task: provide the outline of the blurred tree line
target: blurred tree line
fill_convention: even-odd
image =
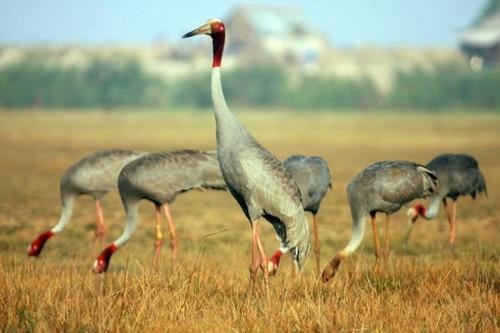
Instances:
[[[372,80],[367,77],[352,79],[334,77],[292,76],[278,67],[270,65],[225,71],[223,81],[225,96],[231,105],[250,107],[275,107],[295,109],[376,108],[421,109],[478,108],[500,109],[500,69],[490,68],[477,72],[458,62],[439,65],[431,69],[416,68],[397,72],[393,82],[393,89],[387,94],[381,94]],[[118,61],[108,61],[96,59],[83,68],[67,68],[49,65],[41,61],[27,61],[0,68],[0,106],[11,108],[42,107],[49,108],[84,108],[163,107],[167,106],[205,108],[211,107],[209,73],[197,74],[169,83],[143,70],[139,63],[131,58]]]

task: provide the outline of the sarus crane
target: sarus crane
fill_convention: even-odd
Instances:
[[[312,213],[312,221],[314,240],[314,249],[316,260],[316,270],[318,274],[320,270],[320,244],[316,216],[319,210],[321,203],[329,188],[332,188],[332,180],[329,168],[327,163],[323,158],[316,156],[292,155],[283,162],[284,166],[291,174],[300,190],[302,203],[304,210]]]
[[[465,196],[470,195],[474,200],[478,194],[487,193],[486,183],[484,177],[479,168],[477,160],[472,156],[465,154],[459,154],[445,153],[435,157],[425,166],[429,169],[434,171],[437,175],[439,179],[439,190],[431,196],[429,200],[429,204],[427,208],[418,202],[407,211],[409,227],[404,243],[407,243],[411,234],[413,224],[417,221],[418,217],[421,216],[428,220],[435,218],[438,214],[440,204],[442,201],[450,227],[449,242],[453,244],[456,237],[456,209],[457,201],[460,196]],[[451,209],[448,205],[447,198],[451,198]]]
[[[117,180],[119,172],[127,163],[148,153],[139,151],[116,149],[99,151],[83,158],[76,162],[67,169],[61,178],[60,183],[61,211],[60,217],[58,222],[54,227],[38,236],[29,246],[27,251],[29,256],[38,256],[41,252],[47,240],[56,234],[60,233],[69,222],[71,218],[75,199],[80,195],[90,195],[94,198],[97,220],[96,228],[95,232],[96,242],[102,242],[106,233],[106,227],[104,221],[101,203],[102,198],[110,191],[117,187]]]
[[[368,215],[370,216],[373,230],[376,261],[375,270],[379,271],[380,248],[376,220],[376,213],[386,213],[384,261],[387,262],[389,253],[388,230],[390,215],[399,210],[405,204],[415,199],[429,196],[436,192],[438,187],[438,179],[435,173],[422,165],[406,161],[381,161],[370,165],[355,177],[346,188],[352,217],[352,237],[347,246],[338,253],[324,269],[322,275],[323,282],[328,282],[335,274],[341,262],[358,248],[363,239],[365,228],[365,221]]]
[[[282,244],[273,258],[279,258],[283,253],[290,252],[296,265],[300,269],[309,251],[309,228],[302,205],[298,187],[290,174],[276,157],[260,144],[228,108],[222,90],[220,70],[224,47],[226,28],[223,22],[217,19],[212,19],[201,26],[185,34],[183,38],[204,34],[212,38],[213,53],[211,81],[211,94],[216,125],[217,156],[224,179],[230,192],[241,207],[251,225],[252,231],[252,261],[250,267],[251,278],[254,282],[259,268],[263,271],[266,282],[270,271],[278,267],[276,263],[268,260],[259,236],[259,222],[263,217],[272,224]]]
[[[155,253],[155,263],[157,262],[163,237],[161,230],[161,211],[163,210],[169,227],[172,253],[171,254],[172,261],[176,259],[177,247],[177,239],[169,205],[173,203],[178,195],[194,189],[202,189],[225,190],[226,186],[222,177],[215,151],[186,150],[180,150],[149,154],[133,161],[124,167],[118,176],[118,186],[120,195],[126,214],[126,221],[125,228],[121,236],[110,245],[104,249],[94,262],[94,272],[99,273],[105,272],[109,265],[111,255],[128,241],[135,231],[137,226],[139,202],[144,199],[154,203],[156,210],[156,230]]]

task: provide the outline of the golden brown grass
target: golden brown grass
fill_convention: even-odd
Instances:
[[[137,233],[126,246],[115,253],[107,275],[92,274],[94,212],[91,198],[83,197],[78,200],[73,219],[64,232],[50,240],[39,259],[26,258],[27,244],[40,232],[55,224],[59,211],[58,180],[67,166],[84,155],[100,148],[123,147],[154,151],[189,147],[207,149],[214,148],[214,122],[210,113],[122,112],[107,113],[94,111],[84,113],[0,112],[0,332],[32,331],[134,332],[145,331],[244,331],[386,331],[417,332],[498,331],[500,323],[500,213],[498,188],[500,184],[500,117],[492,114],[428,114],[358,113],[352,114],[243,112],[238,115],[262,143],[282,159],[293,153],[316,154],[326,158],[333,173],[334,184],[324,201],[319,216],[323,265],[348,242],[350,235],[350,214],[345,195],[346,184],[369,163],[385,159],[406,159],[425,162],[440,152],[468,152],[477,157],[488,183],[489,197],[473,201],[469,198],[460,198],[458,208],[458,238],[454,250],[447,245],[447,226],[442,212],[437,220],[418,223],[408,249],[401,244],[407,222],[403,210],[393,216],[390,232],[392,253],[385,274],[374,275],[373,244],[370,227],[359,250],[342,265],[338,274],[330,284],[322,285],[313,269],[315,260],[309,260],[301,275],[295,276],[288,257],[266,289],[260,279],[254,293],[249,291],[250,229],[241,211],[229,194],[222,192],[193,192],[180,196],[171,208],[180,240],[180,257],[175,265],[170,265],[168,244],[164,244],[162,262],[158,269],[152,268],[154,222],[152,204],[141,204],[141,221]],[[106,198],[104,205],[106,221],[110,227],[109,241],[120,235],[123,226],[123,212],[116,192]],[[271,229],[267,224],[261,232],[269,254],[277,244]]]

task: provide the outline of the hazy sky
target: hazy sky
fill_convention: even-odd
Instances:
[[[118,0],[0,0],[0,43],[38,43],[43,42],[56,43],[81,42],[89,44],[115,42],[136,42],[149,43],[159,38],[163,38],[171,41],[179,39],[183,33],[203,23],[209,18],[223,18],[237,4],[292,4],[303,8],[306,17],[314,29],[325,32],[335,46],[351,46],[364,43],[381,44],[385,46],[401,44],[419,46],[455,46],[457,33],[474,19],[487,0],[385,0],[263,1],[244,1],[222,0],[214,1]]]

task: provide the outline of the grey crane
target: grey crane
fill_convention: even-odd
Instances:
[[[111,190],[115,189],[118,175],[123,166],[131,161],[140,157],[148,153],[132,150],[112,149],[106,150],[98,151],[77,161],[67,169],[61,178],[60,183],[61,211],[60,217],[58,222],[54,227],[38,236],[29,246],[27,251],[29,256],[38,256],[41,252],[47,240],[56,234],[60,233],[69,222],[72,214],[75,199],[80,195],[90,195],[94,198],[97,218],[96,232],[95,230],[96,241],[103,241],[106,231],[101,205],[102,198]]]
[[[172,257],[174,261],[177,251],[177,240],[169,206],[179,194],[195,189],[203,189],[226,190],[226,186],[222,177],[215,151],[178,150],[173,151],[149,154],[133,161],[124,167],[118,176],[118,186],[120,195],[126,214],[126,224],[122,235],[110,245],[104,249],[94,262],[94,270],[97,274],[107,271],[112,254],[126,243],[135,231],[137,226],[139,202],[143,199],[150,201],[156,205],[156,227],[155,260],[157,260],[163,237],[161,231],[161,211],[163,210],[168,223],[171,239]]]
[[[312,220],[314,240],[314,246],[316,261],[316,269],[319,274],[320,268],[320,245],[317,226],[316,216],[319,210],[321,202],[326,194],[328,189],[332,187],[332,180],[329,168],[327,163],[323,158],[316,156],[292,155],[283,162],[284,166],[291,174],[300,190],[302,203],[304,210],[312,213]]]
[[[438,179],[435,173],[422,165],[406,161],[381,161],[368,166],[351,181],[347,188],[347,192],[352,218],[352,238],[346,247],[338,253],[324,269],[322,275],[323,282],[327,282],[333,277],[341,262],[348,256],[355,251],[362,241],[364,234],[366,217],[370,214],[373,230],[376,261],[375,270],[379,270],[380,249],[376,221],[376,212],[386,213],[384,262],[387,262],[389,252],[388,233],[388,227],[390,215],[397,211],[405,204],[415,199],[429,196],[436,192],[438,187]]]
[[[274,271],[277,265],[274,261],[268,261],[259,237],[259,220],[263,217],[272,224],[281,242],[281,247],[272,258],[279,258],[283,253],[290,252],[298,269],[303,265],[309,249],[309,228],[302,205],[298,187],[290,174],[279,160],[259,143],[228,108],[222,91],[220,69],[224,46],[226,29],[224,23],[217,19],[213,19],[196,29],[185,34],[183,38],[190,37],[201,34],[209,35],[212,39],[213,45],[213,53],[211,83],[211,92],[216,128],[217,154],[222,174],[230,192],[239,204],[250,223],[252,228],[252,262],[250,268],[251,277],[254,282],[259,266],[264,273],[266,281],[270,271]]]
[[[414,204],[407,212],[409,219],[409,228],[405,240],[406,244],[409,239],[413,225],[420,216],[428,220],[435,218],[438,214],[440,202],[442,202],[450,227],[449,242],[453,244],[456,237],[456,204],[458,197],[470,195],[474,200],[478,194],[484,193],[487,194],[486,183],[484,177],[479,168],[477,160],[472,156],[465,154],[458,154],[446,153],[434,157],[426,166],[437,174],[439,179],[439,191],[430,197],[428,208],[419,203]],[[451,208],[448,207],[447,197],[451,199]]]

